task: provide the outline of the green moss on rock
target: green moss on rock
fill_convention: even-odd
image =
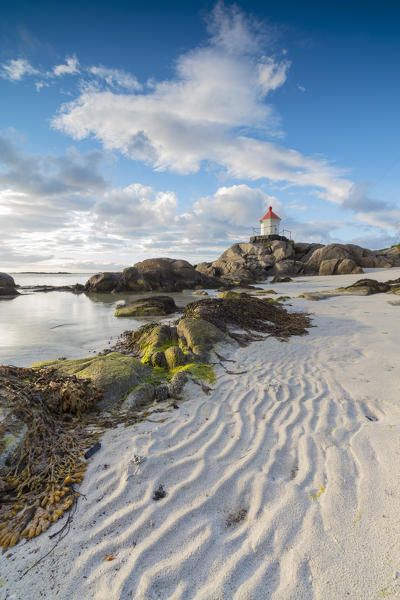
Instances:
[[[191,374],[196,378],[207,382],[212,384],[216,382],[216,377],[215,373],[213,369],[210,365],[202,363],[189,363],[189,364],[175,368],[170,371],[170,376],[180,372],[186,372]]]
[[[140,360],[117,352],[113,352],[104,356],[88,357],[79,359],[65,360],[54,360],[34,363],[31,368],[42,368],[53,367],[62,372],[70,375],[74,375],[79,378],[87,378],[92,380],[95,386],[104,389],[104,394],[105,402],[115,401],[122,397],[134,387],[139,384],[148,371],[148,368],[142,364]]]

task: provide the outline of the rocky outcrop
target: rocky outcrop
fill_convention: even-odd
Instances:
[[[156,258],[139,262],[120,273],[109,272],[99,273],[91,277],[85,285],[85,292],[142,292],[151,291],[180,292],[185,289],[192,289],[208,287],[216,287],[220,286],[220,281],[212,276],[197,270],[187,261],[168,258]]]
[[[134,265],[146,282],[150,285],[152,290],[179,291],[186,289],[192,289],[198,286],[203,286],[203,277],[190,263],[184,260],[177,260],[169,258],[157,258],[143,261]]]
[[[246,285],[259,281],[264,281],[268,276],[287,277],[302,275],[326,275],[363,273],[363,268],[389,268],[393,266],[400,266],[400,247],[396,246],[382,251],[372,251],[353,244],[330,244],[326,246],[313,243],[295,243],[281,236],[274,236],[280,239],[264,239],[255,235],[253,243],[237,243],[228,248],[216,261],[200,263],[195,267],[186,261],[167,258],[159,258],[142,261],[126,269],[121,273],[99,273],[90,278],[84,287],[87,292],[159,291],[170,292],[194,289],[222,287],[226,289],[235,285]]]
[[[17,291],[14,279],[9,275],[0,271],[0,296],[16,296],[20,293]]]
[[[153,297],[143,298],[135,301],[127,305],[117,306],[114,314],[118,317],[151,316],[164,316],[176,312],[177,308],[174,299],[168,296],[155,296]]]
[[[396,259],[381,252],[368,250],[352,244],[340,245],[342,244],[332,244],[315,249],[312,253],[305,256],[304,271],[307,274],[329,275],[336,274],[341,274],[362,273],[364,268],[389,268],[395,265]]]

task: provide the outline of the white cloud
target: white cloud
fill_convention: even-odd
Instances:
[[[107,191],[100,200],[98,200],[92,209],[99,227],[102,227],[104,232],[113,232],[122,237],[133,236],[147,232],[151,233],[158,232],[163,236],[171,227],[175,228],[174,221],[178,204],[176,196],[173,192],[167,191],[155,192],[151,187],[138,184],[133,184],[123,188],[117,188]]]
[[[141,85],[133,75],[123,70],[119,69],[108,68],[101,66],[92,66],[87,70],[94,76],[104,80],[109,86],[114,87],[119,87],[124,88],[130,90],[138,90],[143,89]]]
[[[267,93],[280,87],[285,83],[287,76],[287,71],[290,66],[290,61],[283,61],[279,63],[275,63],[273,59],[265,57],[263,61],[258,64],[259,77],[259,81],[262,89]]]
[[[173,78],[153,83],[150,90],[128,94],[90,88],[83,91],[77,99],[63,105],[59,113],[53,120],[53,126],[77,139],[93,136],[107,149],[117,150],[135,160],[142,161],[159,171],[170,171],[182,174],[195,173],[208,162],[218,165],[236,179],[266,179],[291,185],[313,187],[323,198],[340,203],[347,196],[352,183],[343,178],[343,173],[323,160],[309,157],[268,140],[270,134],[280,134],[279,120],[273,107],[265,101],[266,97],[284,84],[290,64],[287,59],[277,58],[268,53],[269,33],[257,22],[248,18],[235,7],[229,9],[219,2],[214,11],[209,24],[210,37],[208,42],[178,57]]]
[[[0,74],[2,77],[11,81],[19,81],[26,75],[34,75],[40,72],[32,66],[27,59],[20,58],[18,59],[13,59],[8,61],[8,63],[3,63],[1,66]]]
[[[56,77],[63,76],[69,74],[79,74],[79,59],[75,56],[71,57],[66,57],[64,64],[60,64],[53,67],[53,72]]]
[[[364,183],[352,186],[348,195],[343,204],[343,208],[352,210],[360,221],[373,226],[388,230],[398,229],[400,225],[400,208],[398,204],[384,200],[382,200],[371,197],[370,192],[371,185],[365,181]]]

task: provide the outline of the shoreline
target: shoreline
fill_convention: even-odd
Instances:
[[[133,427],[108,431],[102,439],[102,449],[89,461],[87,475],[79,489],[87,497],[79,502],[69,534],[55,550],[20,581],[18,571],[27,568],[55,544],[45,534],[2,555],[2,577],[7,580],[0,592],[0,598],[18,600],[31,596],[49,598],[139,599],[168,598],[279,600],[299,598],[372,600],[383,595],[394,598],[400,591],[398,555],[400,491],[397,455],[400,430],[398,337],[400,333],[398,306],[388,305],[388,296],[381,294],[367,297],[333,297],[320,303],[291,298],[292,309],[312,312],[313,326],[306,337],[293,337],[286,343],[269,338],[244,348],[224,348],[223,355],[237,362],[231,367],[242,375],[230,375],[217,366],[217,385],[208,397],[192,383],[180,408]],[[276,285],[277,293],[286,294],[350,284],[358,276],[332,276]],[[155,502],[152,494],[162,484],[168,496]],[[383,282],[393,270],[372,274]],[[116,557],[110,561],[103,559],[110,553]]]

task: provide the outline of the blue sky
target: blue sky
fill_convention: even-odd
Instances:
[[[75,270],[116,269],[153,256],[178,256],[194,263],[215,258],[234,241],[246,241],[270,202],[296,241],[353,242],[376,249],[399,242],[400,207],[398,193],[399,172],[400,40],[398,33],[400,9],[395,1],[347,2],[250,1],[236,4],[207,2],[116,2],[110,3],[15,2],[2,12],[0,27],[0,219],[3,234],[0,243],[0,269]]]

